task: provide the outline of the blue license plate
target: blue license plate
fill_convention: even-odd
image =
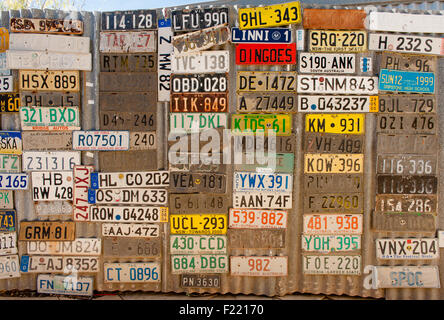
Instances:
[[[15,231],[16,229],[16,214],[15,210],[0,210],[0,231]]]
[[[28,189],[28,175],[26,174],[11,174],[1,173],[0,176],[0,189],[7,190],[24,190]]]
[[[421,72],[401,71],[395,70],[381,69],[379,77],[379,90],[382,91],[400,92],[419,93],[434,93],[435,89],[435,77],[434,73],[430,72]]]
[[[292,39],[292,33],[291,29],[285,28],[266,28],[246,30],[240,30],[239,28],[233,27],[231,30],[231,42],[234,43],[291,43]]]

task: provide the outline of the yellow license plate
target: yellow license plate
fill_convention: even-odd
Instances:
[[[239,9],[239,29],[251,29],[269,27],[286,25],[291,24],[297,24],[301,22],[301,10],[300,1],[261,7],[245,8]]]
[[[364,134],[365,120],[365,114],[307,114],[305,120],[305,131],[308,132],[330,133],[343,134]]]
[[[8,50],[9,46],[9,33],[7,29],[5,28],[0,28],[0,52],[4,52],[4,51]]]
[[[364,164],[364,154],[304,154],[304,173],[362,173]]]
[[[170,216],[170,228],[171,234],[226,234],[227,230],[227,214],[183,214],[179,215],[175,214]]]
[[[287,136],[291,135],[292,125],[292,118],[290,114],[232,114],[231,130],[233,135],[254,135],[258,133],[262,134],[263,133],[266,137],[268,134],[268,130],[273,130],[276,136]]]
[[[309,30],[309,52],[363,52],[367,51],[367,31],[342,31],[320,30]]]
[[[79,91],[80,86],[79,83],[79,71],[48,71],[26,70],[19,70],[19,84],[20,90],[25,90],[52,91],[66,91],[68,92]]]

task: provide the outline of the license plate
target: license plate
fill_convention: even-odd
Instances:
[[[236,91],[241,92],[278,92],[296,92],[296,73],[288,71],[237,71]]]
[[[157,72],[157,55],[154,53],[150,53],[128,54],[124,53],[120,54],[116,53],[113,54],[110,53],[100,54],[100,72]]]
[[[13,76],[0,76],[0,92],[5,93],[14,91],[14,85]]]
[[[372,278],[373,289],[386,288],[440,288],[439,270],[437,266],[376,266],[378,267],[373,266],[372,269],[373,273]]]
[[[14,154],[18,155],[22,154],[22,136],[20,131],[0,131],[0,152],[3,154]]]
[[[324,193],[347,192],[363,192],[363,174],[343,174],[339,175],[335,174],[304,174],[304,189],[306,194],[315,193]]]
[[[49,71],[27,70],[19,70],[19,91],[25,90],[34,91],[36,90],[41,91],[61,91],[76,92],[80,90],[79,77],[79,71]]]
[[[322,73],[326,74],[330,73],[347,74],[354,74],[356,69],[357,59],[356,54],[345,54],[323,53],[315,53],[301,52],[299,55],[299,73]]]
[[[365,114],[306,114],[305,117],[305,132],[333,133],[342,134],[364,134],[365,122]]]
[[[411,175],[432,175],[436,174],[437,170],[436,156],[432,156],[400,155],[379,155],[377,161],[377,174],[388,174]]]
[[[79,107],[26,107],[22,106],[20,109],[21,130],[44,130],[48,131],[55,130],[79,130],[80,128]]]
[[[324,113],[329,112],[333,113],[342,112],[347,113],[378,112],[378,96],[328,96],[298,95],[298,112],[309,112],[313,113],[322,112]]]
[[[12,69],[24,69],[47,70],[76,70],[91,71],[92,65],[92,58],[91,53],[64,53],[40,51],[30,51],[8,50],[6,53],[8,67]]]
[[[20,277],[19,262],[18,255],[9,255],[7,256],[0,256],[0,279],[16,278]]]
[[[223,113],[170,113],[170,133],[174,132],[185,133],[197,132],[203,129],[215,129],[219,127],[227,127],[228,118],[227,114]]]
[[[435,93],[435,74],[431,72],[422,72],[404,71],[381,69],[380,72],[379,91],[384,91],[397,92],[420,93]]]
[[[294,113],[297,111],[296,106],[296,98],[295,94],[291,93],[285,94],[287,93],[268,93],[270,94],[262,93],[238,93],[237,96],[237,112],[266,113],[272,113],[276,112],[289,113]]]
[[[193,274],[182,274],[180,278],[180,287],[183,288],[220,288],[221,278],[220,280],[220,275]]]
[[[23,149],[25,151],[39,151],[56,150],[60,151],[65,150],[65,151],[72,150],[72,131],[42,131],[38,132],[34,131],[22,131]]]
[[[431,37],[407,35],[398,34],[376,33],[369,33],[369,42],[368,49],[375,51],[391,51],[403,53],[428,54],[437,55],[444,55],[444,48],[442,45],[442,38],[438,37]]]
[[[139,237],[146,238],[155,237],[159,237],[160,228],[158,224],[148,224],[116,223],[117,224],[110,223],[102,223],[102,236],[107,237]]]
[[[80,277],[64,276],[49,274],[39,274],[37,277],[37,292],[47,294],[65,295],[82,296],[86,296],[93,297],[93,281],[94,281],[92,277]]]
[[[73,206],[72,201],[65,201],[46,201],[34,202],[34,210],[37,216],[45,216],[47,217],[59,215],[63,215],[71,217],[73,213]]]
[[[111,111],[99,111],[100,119],[100,128],[103,130],[127,130],[131,131],[136,130],[145,130],[147,131],[156,130],[157,124],[156,118],[156,114],[152,112],[133,112]]]
[[[73,150],[92,151],[100,151],[123,150],[129,150],[129,131],[73,131]]]
[[[304,154],[304,173],[363,173],[364,159],[364,154]]]
[[[345,135],[341,134],[317,133],[309,132],[304,135],[304,152],[309,153],[363,153],[364,147],[364,135]]]
[[[20,95],[16,93],[10,93],[8,94],[0,94],[0,112],[3,113],[12,113],[19,112],[20,102]]]
[[[20,159],[19,155],[1,154],[0,155],[0,172],[11,173],[18,173],[21,171],[20,166]]]
[[[158,170],[157,157],[157,152],[154,150],[137,150],[133,151],[119,151],[99,152],[99,166],[101,170],[108,172],[120,172],[124,170],[127,171],[154,170]]]
[[[230,208],[229,215],[229,227],[235,229],[239,228],[254,229],[270,228],[283,229],[287,229],[287,218],[288,212],[280,210],[268,210],[250,209],[252,210]]]
[[[233,207],[244,208],[248,208],[261,209],[265,208],[286,209],[292,209],[292,193],[277,194],[274,192],[233,192]]]
[[[269,138],[268,136],[234,136],[234,146],[235,150],[254,153],[258,149],[264,148],[264,151],[281,153],[285,152],[289,152],[293,153],[295,149],[296,137],[294,134],[289,136],[277,136]]]
[[[171,89],[173,93],[204,93],[209,92],[213,93],[220,92],[228,92],[228,74],[173,74],[171,77]]]
[[[73,200],[73,176],[72,172],[68,171],[62,171],[58,172],[52,171],[44,172],[46,171],[40,171],[36,172],[31,172],[32,184],[32,193],[34,201],[48,201],[69,200]]]
[[[228,229],[227,235],[229,247],[232,249],[281,249],[285,248],[285,230],[275,229]]]
[[[221,163],[220,159],[223,159],[223,153],[214,153],[210,156],[205,155],[204,157],[202,153],[191,153],[185,152],[181,154],[171,151],[171,146],[175,144],[173,142],[170,146],[169,155],[169,171],[182,171],[207,173],[208,172],[219,172],[223,173],[226,172],[226,164]],[[177,161],[173,160],[173,156],[177,157]],[[191,146],[187,149],[190,150]],[[191,142],[189,141],[189,147]]]
[[[230,274],[233,276],[259,276],[264,277],[287,276],[288,272],[288,256],[278,256],[280,257],[272,256],[230,256]]]
[[[178,215],[173,213],[170,217],[170,234],[175,234],[217,235],[227,234],[227,214],[182,214]],[[201,209],[201,212],[208,212],[203,209]]]
[[[239,192],[247,192],[260,191],[276,193],[291,193],[293,189],[293,174],[287,174],[246,172],[234,172],[233,179],[233,190]]]
[[[384,113],[435,113],[437,108],[435,96],[433,95],[404,94],[402,95],[379,95],[379,112]]]
[[[437,194],[437,176],[405,176],[383,175],[378,175],[377,180],[377,193],[380,194]]]
[[[291,44],[236,44],[236,65],[292,65],[296,64],[296,42]]]
[[[172,73],[180,74],[189,73],[193,74],[198,73],[228,73],[230,64],[229,61],[229,50],[223,50],[221,51],[204,51],[190,55],[186,55],[179,57],[172,57]]]
[[[330,94],[360,94],[365,95],[378,94],[378,77],[358,76],[330,75],[298,75],[298,85],[297,87],[298,93],[313,93],[317,94],[321,93]]]
[[[324,253],[345,252],[359,250],[361,249],[361,235],[302,235],[302,250],[309,252]]]
[[[24,151],[22,157],[22,167],[24,172],[35,171],[68,171],[73,170],[74,165],[80,165],[80,152],[76,151],[67,152],[65,151],[51,151],[47,152],[29,151]]]
[[[195,255],[208,254],[227,254],[227,236],[195,235],[170,235],[170,255],[179,254],[191,254]]]
[[[171,194],[169,201],[169,208],[172,214],[186,214],[203,212],[206,213],[227,213],[229,204],[227,197],[222,195],[200,194]]]
[[[11,75],[11,71],[8,67],[7,69],[6,52],[0,52],[0,76],[9,76]]]
[[[128,109],[128,111],[132,111],[137,108],[141,108],[141,105],[135,106],[139,100],[147,97],[150,99],[144,103],[148,104],[149,101],[157,101],[156,97],[157,87],[156,83],[157,79],[157,72],[121,72],[117,73],[109,72],[99,72],[99,85],[101,92],[100,98],[103,94],[103,92],[110,92],[107,96],[111,96],[111,105],[118,110],[123,110]],[[127,99],[127,95],[134,95],[131,99],[132,101],[136,100],[137,102],[133,102],[125,101],[125,103],[118,103],[121,101]],[[148,107],[154,111],[155,106],[152,105]],[[142,92],[151,92],[143,96]],[[127,103],[131,103],[132,105],[121,106]],[[122,97],[115,97],[120,95],[122,91]],[[100,101],[100,106],[105,105]],[[105,107],[100,109],[105,111]],[[139,111],[149,111],[145,109]]]
[[[375,211],[379,212],[418,213],[423,214],[427,213],[432,214],[436,214],[437,210],[437,195],[398,195],[388,194],[386,195],[376,195]]]
[[[136,283],[157,282],[161,282],[161,264],[158,262],[148,262],[144,263],[103,263],[104,273],[104,283]]]
[[[171,255],[171,274],[196,273],[228,273],[228,255]]]
[[[14,207],[14,201],[13,194],[12,190],[0,190],[0,209],[13,209]]]
[[[156,150],[157,148],[157,135],[156,131],[151,131],[153,132],[130,132],[130,150]]]
[[[89,212],[90,206],[88,202],[88,190],[90,186],[90,173],[93,172],[94,168],[93,166],[87,166],[75,165],[73,168],[73,180],[74,178],[73,187],[73,213],[74,221],[89,221]]]
[[[130,10],[126,11],[101,12],[101,31],[110,30],[117,30],[121,31],[128,30],[135,30],[156,29],[157,23],[157,15],[156,10]]]
[[[1,29],[0,27],[0,52],[3,52],[9,48],[9,32],[6,28],[2,27]]]
[[[65,255],[80,256],[97,256],[101,255],[101,238],[78,238],[73,241],[27,241],[27,253],[31,255],[60,255],[67,256]]]
[[[6,255],[17,254],[17,236],[16,232],[5,232],[0,234],[0,255]]]
[[[437,69],[437,57],[433,56],[411,55],[406,55],[395,53],[382,52],[381,57],[380,68],[385,69],[405,71],[428,72],[436,73]]]
[[[336,275],[361,275],[361,255],[346,256],[326,255],[303,255],[303,273],[309,275],[325,274]]]
[[[157,48],[157,35],[155,31],[134,31],[132,32],[100,32],[100,44],[99,51],[102,53],[137,53],[141,52],[145,53],[150,52],[155,52]]]
[[[413,260],[420,260],[439,259],[439,252],[438,239],[434,238],[433,239],[423,238],[409,238],[397,239],[391,238],[389,239],[376,239],[376,255],[378,259],[386,259],[395,260],[399,259],[406,260],[404,259]]]
[[[303,233],[309,235],[320,235],[329,234],[333,235],[340,234],[362,234],[363,226],[363,214],[303,214]]]
[[[367,31],[353,31],[349,30],[345,31],[321,30],[309,30],[309,52],[329,52],[333,53],[350,52],[367,52]]]
[[[88,196],[88,202],[91,204],[137,204],[143,204],[162,205],[167,204],[167,191],[163,189],[145,189],[136,188],[132,189],[89,189]]]
[[[131,188],[136,187],[140,188],[159,187],[168,187],[170,184],[170,175],[169,171],[151,171],[147,172],[111,172],[113,173],[95,172],[91,173],[91,189],[99,189],[106,188],[110,189]]]
[[[212,8],[207,8],[203,9],[199,8],[192,9],[172,10],[171,11],[172,29],[174,32],[179,31],[189,31],[200,30],[205,28],[209,28],[218,25],[228,23],[228,11],[229,11],[227,7],[214,7]]]
[[[0,210],[0,231],[3,232],[9,232],[16,231],[16,211],[14,210],[6,210],[2,209],[4,210]]]
[[[425,14],[413,14],[389,12],[370,12],[368,16],[369,23],[368,30],[411,33],[443,33],[442,24],[444,23],[444,19],[440,15],[432,14],[433,15]]]
[[[250,153],[243,153],[241,158],[243,159],[241,164],[234,164],[234,171],[241,171],[264,172],[289,173],[293,173],[294,165],[294,153],[264,153],[264,156],[256,155],[253,160]]]
[[[27,190],[29,182],[28,175],[26,174],[13,173],[11,174],[4,173],[0,173],[0,189],[7,190]]]
[[[261,7],[241,8],[239,10],[239,26],[241,30],[248,29],[255,29],[261,27],[272,27],[300,23],[302,19],[301,8],[300,1],[292,2]]]
[[[229,112],[228,99],[228,93],[171,93],[170,112],[179,112],[183,113],[192,112]]]
[[[203,173],[195,173],[175,172],[171,172],[171,178],[169,182],[169,188],[170,192],[185,193],[203,192],[204,193],[226,193],[227,177],[225,174]]]
[[[384,154],[400,154],[404,153],[415,154],[432,154],[436,155],[436,150],[438,150],[438,142],[437,135],[415,135],[393,134],[378,134],[377,141],[377,148],[376,146],[377,153]]]
[[[161,256],[161,238],[103,238],[103,257],[113,257],[120,258],[127,257],[132,258],[136,257],[151,258],[156,258]]]
[[[220,25],[185,34],[179,35],[173,37],[172,42],[174,50],[173,53],[175,57],[185,54],[197,53],[198,52],[209,49],[214,46],[222,45],[228,42],[230,38],[230,29],[225,23],[224,25]]]
[[[97,222],[120,222],[143,223],[151,223],[168,222],[168,207],[157,207],[135,206],[91,206],[90,211],[90,220]]]
[[[70,36],[62,35],[40,34],[10,33],[9,48],[11,50],[27,51],[60,52],[69,54],[76,53],[84,53],[88,54],[90,51],[90,37]]]
[[[372,223],[372,227],[375,231],[392,232],[418,232],[422,233],[426,232],[435,233],[437,227],[435,223],[436,217],[431,214],[405,213],[389,213],[373,212]]]
[[[56,273],[72,273],[72,269],[82,273],[95,273],[99,271],[99,257],[69,256],[34,256],[22,255],[20,263],[20,271],[23,273],[47,273],[51,272]]]
[[[159,19],[158,24],[158,68],[158,101],[162,102],[166,102],[170,101],[170,84],[172,57],[173,49],[172,42],[173,32],[171,26],[171,19]]]
[[[26,18],[10,18],[10,28],[11,32],[34,33],[40,33],[63,34],[76,34],[80,35],[83,34],[83,22],[79,20],[63,19],[48,19]]]
[[[80,100],[80,94],[73,92],[38,92],[24,91],[20,90],[20,103],[17,105],[24,107],[35,107],[33,106],[42,107],[70,107],[77,106],[81,105]]]
[[[264,133],[264,135],[268,135],[268,131],[272,130],[276,136],[287,136],[291,135],[292,125],[292,118],[291,114],[231,114],[231,131],[233,135],[255,135],[259,132]]]
[[[333,213],[337,212],[352,213],[363,213],[364,199],[363,193],[350,193],[346,193],[338,194],[309,194],[304,197],[304,213]]]
[[[287,43],[291,43],[292,37],[292,30],[288,28],[261,28],[249,31],[242,30],[236,27],[231,27],[231,43],[253,43],[268,44]]]
[[[19,240],[26,241],[34,241],[38,240],[53,241],[71,241],[75,240],[75,222],[63,221],[21,221],[20,224],[19,236]]]

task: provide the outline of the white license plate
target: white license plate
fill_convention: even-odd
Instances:
[[[97,256],[101,255],[101,238],[78,238],[73,241],[27,241],[27,253],[31,255],[60,255],[67,256],[65,255],[80,256]]]
[[[227,237],[220,235],[170,235],[170,254],[192,254],[196,255],[209,254],[227,254]]]
[[[363,94],[367,95],[374,94],[378,94],[378,77],[355,76],[331,75],[299,75],[297,78],[298,83],[297,90],[298,93],[309,93],[342,94]]]
[[[7,76],[11,75],[11,70],[7,68],[6,59],[6,52],[1,52],[0,55],[0,76]]]
[[[287,276],[288,272],[288,257],[286,256],[230,256],[230,265],[231,275],[236,276],[263,276],[267,277],[274,276]]]
[[[21,168],[20,167],[21,163],[20,158],[18,155],[3,154],[0,154],[0,172],[13,173],[17,173],[21,172]]]
[[[130,188],[137,187],[141,188],[158,187],[169,187],[169,171],[147,171],[145,172],[117,172],[107,173],[97,172],[91,173],[91,188],[96,189],[107,188],[111,189],[116,188]]]
[[[324,255],[303,255],[303,273],[315,275],[316,274],[324,274],[339,275],[343,274],[352,275],[361,275],[361,256],[359,255],[342,256]]]
[[[161,282],[161,266],[159,262],[148,262],[144,263],[104,263],[104,283],[130,283],[153,282]]]
[[[351,74],[355,73],[356,63],[356,54],[323,53],[315,53],[301,52],[299,55],[299,67],[300,73],[324,73]]]
[[[6,232],[0,234],[0,255],[7,255],[16,254],[17,252],[17,236],[16,232]]]
[[[118,223],[102,223],[102,236],[109,237],[140,237],[144,238],[157,237],[159,236],[159,229],[160,229],[158,224],[148,224]]]
[[[14,87],[13,76],[0,76],[0,92],[12,92],[14,91]]]
[[[287,218],[288,212],[280,210],[274,210],[266,209],[268,210],[252,209],[244,209],[230,208],[229,215],[229,228],[252,229],[285,229],[287,226]]]
[[[135,206],[91,206],[90,211],[90,220],[97,222],[122,222],[145,223],[168,222],[168,207],[157,207]]]
[[[19,261],[18,256],[19,255],[10,255],[6,256],[0,256],[0,279],[16,278],[20,277]]]
[[[92,65],[92,57],[90,53],[63,53],[57,52],[35,51],[23,51],[7,50],[7,64],[10,69],[23,69],[46,70],[76,70],[91,71]]]
[[[35,51],[59,52],[70,53],[90,53],[90,37],[74,36],[39,34],[29,34],[11,33],[9,40],[9,49],[12,50]]]
[[[37,293],[54,294],[68,295],[83,296],[93,296],[93,277],[82,277],[66,276],[47,274],[39,274],[37,277]]]
[[[369,33],[369,50],[380,51],[389,51],[405,53],[425,54],[440,55],[444,55],[444,47],[442,43],[442,38],[438,37],[430,37],[396,34],[374,33]]]
[[[370,12],[368,16],[369,24],[367,30],[409,33],[444,33],[444,18],[442,15],[432,14],[412,14],[393,12]]]
[[[277,194],[274,192],[258,192],[233,192],[233,207],[240,208],[255,208],[260,209],[264,208],[287,209],[292,209],[292,193]]]
[[[158,21],[158,58],[157,62],[158,66],[158,101],[165,102],[170,101],[170,83],[172,54],[174,49],[172,43],[173,32],[171,28],[171,19],[163,19]]]
[[[35,212],[38,216],[65,215],[67,215],[72,216],[73,212],[73,206],[71,201],[42,201],[40,202],[34,202],[34,206]]]
[[[374,112],[378,112],[378,96],[354,96],[349,95],[345,96],[329,96],[325,95],[321,96],[309,95],[298,95],[298,112],[306,112],[315,113],[319,112],[326,113],[324,112],[339,113],[351,113]]]
[[[129,150],[129,131],[73,131],[73,150],[92,151],[120,151]]]
[[[306,234],[362,234],[363,226],[363,214],[304,214],[303,219],[303,233]]]
[[[380,266],[374,267],[372,267],[373,274],[371,275],[372,283],[372,288],[376,289],[383,288],[440,288],[439,270],[439,266]]]
[[[170,133],[175,132],[182,133],[186,133],[197,132],[204,129],[215,129],[219,127],[227,128],[227,114],[223,113],[170,113]]]
[[[32,184],[32,193],[34,201],[46,201],[69,200],[73,200],[73,175],[71,171],[62,171],[58,172],[50,171],[38,171],[36,172],[31,172]]]
[[[0,190],[0,209],[13,209],[14,207],[14,199],[12,190]]]
[[[99,271],[99,257],[71,256],[58,256],[38,255],[34,256],[22,255],[20,263],[20,271],[23,273],[71,273],[75,271],[85,273],[95,273]]]
[[[88,190],[90,186],[90,173],[92,173],[95,167],[91,166],[79,166],[75,165],[73,169],[74,186],[73,187],[73,207],[74,221],[89,221],[90,204],[88,202]]]
[[[228,273],[228,255],[171,255],[172,274],[195,273]]]
[[[14,174],[0,173],[0,189],[7,190],[27,190],[29,181],[28,176],[27,174]]]
[[[361,250],[361,235],[302,235],[302,250],[310,252],[324,253],[328,253],[348,251]]]
[[[80,165],[80,152],[76,151],[44,151],[40,152],[36,151],[24,151],[22,157],[22,167],[24,172],[35,171],[69,171],[73,170],[74,165]]]
[[[260,191],[280,193],[291,193],[293,189],[293,174],[271,173],[241,172],[234,172],[233,182],[234,186],[234,191],[242,192],[247,191]]]
[[[392,238],[388,239],[376,239],[376,253],[378,259],[403,259],[414,260],[439,259],[439,252],[438,239],[416,238]]]
[[[164,189],[97,189],[99,190],[89,189],[88,202],[92,204],[132,204],[155,205],[166,205],[167,203],[168,192]]]
[[[37,130],[53,131],[67,130],[65,131],[74,130],[80,130],[80,124],[79,107],[30,107],[20,106],[20,121],[22,130]]]
[[[131,32],[100,32],[100,52],[115,53],[129,53],[144,52],[144,53],[156,51],[157,44],[156,31],[133,31]]]
[[[228,73],[230,64],[229,57],[229,51],[227,50],[225,51],[204,51],[197,53],[192,54],[179,57],[172,57],[172,73],[180,74],[189,73]]]

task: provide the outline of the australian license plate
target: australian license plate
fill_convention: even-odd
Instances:
[[[179,74],[184,74],[189,73],[193,74],[198,73],[228,73],[230,64],[229,59],[229,50],[221,50],[219,51],[204,51],[190,55],[186,55],[172,58],[172,65],[171,69],[172,73]]]
[[[183,288],[219,288],[221,279],[220,278],[220,274],[216,274],[212,275],[208,274],[182,274],[180,278],[180,286]]]
[[[417,93],[429,93],[433,94],[435,91],[435,74],[432,72],[424,72],[404,71],[381,69],[379,77],[379,90],[382,91],[398,92]]]
[[[364,147],[364,135],[347,135],[339,134],[319,133],[315,133],[309,132],[304,135],[304,151],[307,153],[363,153]]]
[[[224,113],[170,113],[170,132],[181,132],[186,133],[197,132],[203,129],[215,129],[219,127],[227,127],[227,122],[228,116]]]
[[[406,71],[427,72],[433,72],[433,73],[437,71],[437,56],[417,55],[406,55],[395,53],[383,52],[381,56],[380,68],[385,69]]]
[[[309,252],[324,253],[345,252],[359,250],[361,249],[361,235],[302,235],[302,250]]]
[[[350,193],[346,193],[336,194],[335,193],[329,194],[307,194],[304,198],[304,213],[333,213],[337,212],[352,213],[363,213],[363,207],[364,197],[363,193]]]
[[[5,190],[26,190],[28,189],[29,181],[28,174],[14,173],[0,173],[0,189]]]
[[[239,93],[237,96],[237,111],[241,112],[262,113],[272,113],[276,112],[289,113],[294,113],[297,111],[296,104],[296,95],[292,93]]]
[[[296,92],[296,73],[289,71],[238,71],[237,76],[236,89],[240,92]]]
[[[170,235],[170,254],[193,254],[197,255],[206,254],[227,254],[227,237],[220,235],[215,236],[211,235]]]
[[[50,71],[28,70],[19,70],[19,90],[37,91],[59,91],[76,92],[80,90],[80,84],[79,71]]]
[[[376,194],[375,212],[383,212],[414,213],[423,214],[427,213],[432,214],[436,214],[437,210],[437,199],[436,195],[407,195],[402,194],[398,195],[394,194]]]
[[[369,33],[369,50],[380,51],[391,51],[403,53],[428,54],[435,55],[444,55],[444,47],[442,44],[442,38],[438,37],[431,37],[397,34],[375,33]]]
[[[23,105],[20,109],[21,130],[43,130],[47,131],[56,130],[80,130],[80,124],[79,107],[24,107]]]
[[[422,288],[420,289],[429,288],[440,288],[439,266],[378,266],[372,268],[372,283],[374,284],[374,288]]]
[[[246,31],[236,27],[231,27],[231,43],[262,43],[260,44],[269,43],[291,43],[292,37],[292,30],[288,28],[260,28],[250,31]]]
[[[161,282],[161,276],[160,274],[161,270],[161,264],[158,262],[147,262],[143,263],[103,263],[104,273],[104,283],[133,283],[156,282]]]
[[[233,276],[259,276],[264,277],[283,276],[287,276],[288,272],[288,256],[230,256],[230,274]]]
[[[108,32],[100,32],[100,47],[99,49],[101,53],[132,53],[141,52],[145,53],[150,52],[155,52],[157,47],[157,36],[155,31],[112,32],[106,31]]]
[[[343,31],[323,30],[309,30],[309,52],[363,52],[367,51],[367,32],[358,30],[354,31],[350,30]]]
[[[75,222],[65,221],[21,221],[20,224],[19,236],[19,240],[26,241],[34,241],[38,240],[51,241],[71,241],[75,240]]]
[[[171,10],[171,17],[172,29],[174,32],[179,31],[191,31],[200,30],[205,28],[209,28],[214,26],[223,24],[228,23],[228,14],[229,10],[228,7],[213,7],[209,8],[197,8],[191,9]]]
[[[384,113],[435,113],[437,108],[436,99],[434,95],[403,94],[401,95],[393,94],[395,95],[379,95],[379,112]]]
[[[233,207],[242,208],[263,209],[263,208],[286,209],[292,209],[292,193],[280,193],[280,194],[273,192],[262,192],[252,191],[250,192],[233,192]]]
[[[293,189],[293,174],[273,173],[242,172],[234,172],[233,181],[233,190],[239,192],[257,191],[261,191],[279,193],[291,193]]]
[[[1,256],[5,255],[16,254],[17,252],[17,236],[16,232],[4,232],[0,234],[0,254]]]
[[[378,175],[377,180],[377,193],[380,194],[437,194],[437,176],[416,176],[418,175],[410,176],[384,175]]]
[[[436,156],[432,155],[379,155],[377,161],[377,174],[415,175],[435,175],[437,172],[437,162]]]
[[[228,255],[221,255],[171,255],[172,274],[195,273],[228,273]]]
[[[364,165],[364,154],[304,154],[304,173],[362,173]]]
[[[227,92],[228,88],[228,74],[215,74],[175,74],[171,75],[171,91],[174,93],[207,93]]]
[[[319,274],[342,275],[361,275],[361,256],[359,255],[342,256],[330,255],[303,255],[303,273],[306,274],[316,275]]]
[[[404,259],[413,260],[422,260],[439,259],[439,252],[438,239],[434,238],[404,238],[400,239],[392,238],[388,239],[376,239],[376,255],[378,259],[384,259],[395,260],[399,259],[406,260]]]
[[[102,237],[133,237],[131,238],[139,237],[144,238],[159,237],[160,233],[160,226],[157,224],[152,224],[130,223],[102,223]]]
[[[125,189],[89,189],[88,198],[88,202],[91,204],[133,204],[156,205],[163,205],[167,204],[167,190],[161,189],[123,188]]]
[[[321,93],[328,94],[348,94],[367,95],[378,94],[378,77],[362,76],[327,75],[299,75],[297,80],[298,84],[297,89],[298,93],[308,93],[317,94]]]
[[[254,29],[262,27],[272,27],[300,23],[302,18],[300,1],[292,2],[261,7],[241,8],[239,10],[239,25],[241,30],[246,29]]]
[[[291,135],[292,125],[292,116],[289,114],[233,114],[231,117],[231,130],[233,135],[254,135],[259,132],[264,133],[264,135],[268,135],[268,131],[272,130],[276,136],[286,136]]]
[[[20,102],[20,95],[16,93],[4,93],[0,94],[0,112],[3,113],[12,113],[19,112]]]
[[[0,131],[0,150],[1,154],[14,154],[18,155],[22,154],[22,135],[20,131]]]
[[[0,279],[16,278],[20,277],[20,271],[19,266],[20,268],[19,262],[18,255],[8,255],[4,256],[0,256]]]
[[[1,211],[0,209],[0,231],[3,232],[10,232],[15,231],[17,230],[16,223],[16,211],[14,210],[6,210],[2,209]]]
[[[204,193],[226,193],[227,177],[225,174],[207,173],[199,173],[177,172],[172,172],[169,187],[170,192],[187,193],[201,192]]]
[[[296,64],[296,43],[289,44],[236,44],[236,65],[292,65]]]
[[[340,112],[349,113],[378,112],[378,96],[341,96],[325,95],[321,96],[309,95],[298,95],[298,112],[308,112],[312,113],[323,112],[336,113]]]
[[[305,117],[305,132],[333,133],[342,134],[364,134],[365,122],[365,115],[361,114],[307,114]]]
[[[318,235],[329,234],[333,235],[340,234],[362,234],[363,228],[363,214],[303,214],[303,234],[313,235],[311,234]]]
[[[93,277],[79,277],[65,276],[50,274],[39,274],[37,277],[37,292],[47,294],[65,295],[82,296],[93,296]]]
[[[67,34],[83,34],[83,22],[79,20],[63,19],[48,19],[26,18],[10,18],[10,29],[12,32],[35,33]]]
[[[230,208],[229,215],[229,227],[236,229],[287,229],[287,219],[288,213],[287,211],[279,210],[263,209],[265,210],[257,209],[244,209]]]
[[[70,273],[74,270],[83,273],[95,273],[99,271],[99,257],[70,256],[52,256],[44,255],[36,256],[22,255],[20,263],[20,271],[23,273]]]
[[[92,151],[107,151],[116,150],[121,151],[129,149],[129,131],[73,131],[73,150]]]
[[[34,172],[31,172],[32,184],[32,189],[33,201],[48,201],[69,200],[73,200],[73,175],[71,171],[38,171]]]
[[[205,112],[229,112],[228,99],[228,93],[171,93],[170,112],[179,112],[183,113],[192,112],[200,113]]]
[[[91,206],[90,211],[90,220],[97,222],[112,222],[116,223],[119,222],[142,223],[149,223],[168,222],[168,207],[126,206]]]
[[[22,167],[24,172],[33,171],[68,171],[73,169],[74,165],[80,165],[80,152],[76,151],[51,151],[47,152],[31,151],[24,151],[22,157]]]
[[[201,213],[201,212],[208,213],[227,213],[229,204],[228,203],[228,199],[225,195],[208,194],[199,194],[170,194],[169,208],[173,214],[178,214]]]
[[[217,235],[226,234],[227,230],[227,214],[173,214],[170,217],[170,234],[188,234]]]
[[[101,255],[101,238],[77,238],[73,241],[27,241],[27,253],[31,255],[61,255],[65,256],[67,255],[78,256],[97,256]]]
[[[326,74],[330,73],[345,74],[354,74],[357,62],[356,54],[346,54],[324,53],[315,53],[301,52],[299,55],[299,69],[300,73],[321,73]]]
[[[133,30],[138,30],[155,29],[157,25],[157,17],[156,10],[130,10],[126,11],[101,12],[101,22],[102,20],[101,29],[103,31],[116,30],[120,31]]]
[[[113,172],[109,173],[103,172],[95,172],[91,173],[91,189],[100,189],[105,188],[109,189],[132,188],[168,187],[170,183],[170,175],[169,171],[144,171],[140,172]]]

